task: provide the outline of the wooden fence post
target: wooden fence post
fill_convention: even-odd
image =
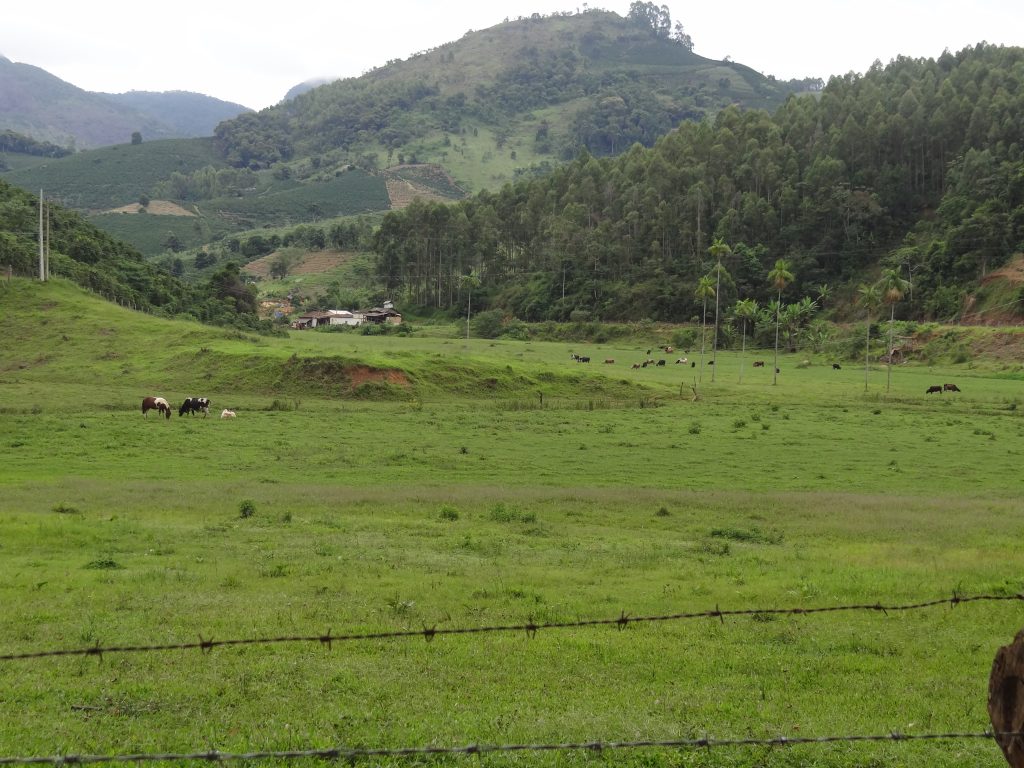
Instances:
[[[1011,644],[1000,648],[995,657],[990,675],[988,709],[993,728],[996,733],[1024,733],[1024,630],[1020,630]],[[1024,768],[1024,736],[995,737],[1011,768]]]

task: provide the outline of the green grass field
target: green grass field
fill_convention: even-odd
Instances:
[[[906,611],[774,615],[764,609],[917,602],[969,594],[1014,595],[1024,590],[1021,371],[981,361],[948,367],[898,366],[886,395],[884,367],[872,369],[866,394],[863,368],[785,355],[778,385],[748,357],[741,386],[737,351],[719,352],[715,383],[706,369],[692,399],[693,368],[630,369],[645,344],[598,345],[313,333],[275,340],[157,319],[105,304],[58,280],[45,286],[18,280],[0,287],[0,655],[61,649],[478,627],[740,609],[758,615],[544,630],[340,642],[302,642],[0,661],[0,755],[274,750],[684,739],[985,731],[988,676],[994,654],[1024,625],[1024,604],[1008,601]],[[635,766],[1001,766],[1005,760],[990,740],[701,748],[374,759],[373,764],[581,765],[608,761]],[[213,398],[212,417],[177,417],[177,405],[189,394]],[[176,409],[170,421],[139,413],[142,396],[163,394]],[[958,382],[961,394],[924,395],[927,385]],[[591,355],[590,365],[572,363],[569,352]],[[224,406],[238,411],[234,421],[215,418]]]

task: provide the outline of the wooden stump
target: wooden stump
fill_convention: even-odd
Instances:
[[[993,728],[996,733],[1024,733],[1024,630],[1020,630],[1012,644],[1000,648],[995,657],[990,675],[988,709]],[[1002,737],[997,735],[996,740],[1011,768],[1024,768],[1024,735]]]

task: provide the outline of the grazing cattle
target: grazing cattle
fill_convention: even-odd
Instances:
[[[656,364],[658,366],[665,366],[666,364],[666,360],[664,359],[659,359]]]
[[[943,387],[938,385],[930,386],[926,389],[926,394],[939,393],[943,393]]]
[[[219,417],[222,419],[236,418],[236,413],[232,410],[224,409]]]
[[[151,396],[143,398],[142,405],[142,412],[144,416],[148,418],[148,411],[156,409],[168,419],[171,417],[171,408],[167,400],[161,397],[155,397]]]
[[[191,415],[199,411],[204,412],[205,419],[208,415],[210,404],[209,398],[203,397],[190,397],[185,399],[179,410],[179,416],[183,416],[187,413]]]
[[[762,360],[755,360],[753,363],[753,367],[764,367],[766,363]]]
[[[688,362],[688,359],[685,357],[681,358],[678,358],[675,362],[675,364],[684,364]]]
[[[609,358],[603,360],[604,364],[614,364],[616,360]]]
[[[641,363],[635,363],[632,365],[632,369],[637,370],[635,369],[640,369],[641,367],[645,367],[645,363],[643,366]]]
[[[943,391],[962,392],[957,385],[952,383],[947,383],[943,385]]]
[[[695,362],[697,361],[691,361],[691,368],[695,368],[697,363]]]
[[[841,370],[841,365],[837,363],[833,363],[832,366],[833,370]]]
[[[674,352],[674,347],[670,346],[664,346],[663,349],[664,350],[666,354],[670,354]]]
[[[569,353],[571,354],[571,360],[579,362],[580,358],[577,354],[573,353]]]
[[[579,356],[577,359],[578,362],[583,363],[589,363],[592,359],[588,356]]]
[[[775,369],[775,373],[777,374],[781,373],[781,372],[780,368],[776,367]]]
[[[707,365],[712,366],[716,363],[715,362],[714,360],[709,360],[711,361],[708,361]]]

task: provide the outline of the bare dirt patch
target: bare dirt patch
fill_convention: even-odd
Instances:
[[[194,212],[186,209],[170,201],[160,200],[151,200],[145,210],[146,214],[155,215],[184,216],[189,217],[198,215]],[[117,208],[104,211],[106,213],[139,214],[142,207],[137,203],[127,205]]]
[[[998,279],[1004,280],[1012,284],[1019,284],[1024,283],[1024,254],[1017,254],[1009,263],[1003,267],[990,273],[981,281],[983,285]]]
[[[392,369],[374,369],[364,366],[351,366],[346,371],[350,378],[351,386],[354,389],[362,384],[369,382],[379,382],[407,387],[411,385],[403,371]]]

